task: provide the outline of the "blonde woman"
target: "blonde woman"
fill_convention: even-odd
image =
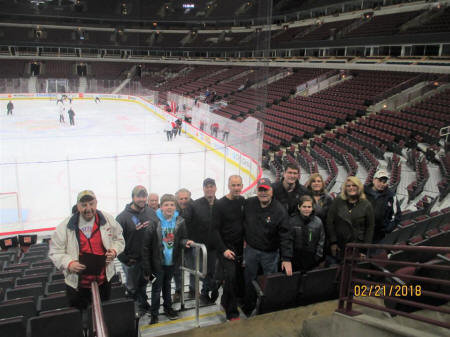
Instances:
[[[310,192],[313,198],[314,202],[314,211],[315,215],[321,219],[323,224],[327,223],[326,222],[327,214],[333,200],[326,190],[324,181],[322,176],[318,173],[312,173],[309,178],[305,185],[305,186]]]
[[[343,256],[345,245],[350,242],[367,243],[372,243],[372,239],[374,230],[374,213],[371,204],[366,198],[363,185],[357,177],[353,176],[349,176],[342,186],[340,195],[334,200],[328,213],[326,227],[332,256],[339,258]]]

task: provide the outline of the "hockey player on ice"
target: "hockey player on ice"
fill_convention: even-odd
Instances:
[[[10,100],[7,105],[7,115],[12,115],[13,113],[14,106],[11,100]]]
[[[75,125],[74,119],[75,113],[72,107],[71,105],[68,111],[69,118],[70,122],[70,125]]]
[[[164,131],[166,134],[168,142],[169,141],[171,141],[173,137],[172,136],[172,122],[168,121],[165,125]]]
[[[65,103],[63,102],[63,98],[62,95],[58,95],[57,98],[56,105],[61,104]]]
[[[59,116],[59,122],[61,123],[65,123],[64,117],[65,107],[63,102],[62,101],[58,104]]]

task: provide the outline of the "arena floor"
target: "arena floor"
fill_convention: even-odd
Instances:
[[[14,100],[15,107],[13,116],[6,116],[6,101],[1,102],[0,131],[0,192],[18,192],[22,212],[23,226],[18,225],[17,203],[15,195],[0,195],[0,233],[17,230],[53,227],[68,215],[79,191],[91,188],[97,195],[99,209],[107,211],[116,216],[131,199],[131,190],[138,183],[159,194],[174,193],[178,188],[185,187],[192,191],[193,199],[202,196],[202,181],[206,176],[214,178],[217,184],[217,196],[221,197],[226,191],[224,180],[230,175],[239,173],[238,168],[228,163],[193,140],[183,135],[168,143],[163,131],[165,122],[137,104],[121,101],[104,100],[98,104],[91,100],[74,100],[75,126],[70,126],[65,113],[66,123],[59,123],[59,113],[55,100]],[[243,182],[248,185],[249,180]]]

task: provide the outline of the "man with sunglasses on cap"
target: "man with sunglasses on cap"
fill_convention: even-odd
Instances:
[[[76,307],[81,310],[86,309],[91,300],[91,282],[96,281],[99,286],[101,301],[109,300],[111,287],[110,279],[116,274],[113,262],[114,258],[124,250],[125,243],[122,234],[122,227],[110,214],[97,210],[97,200],[94,192],[86,189],[77,195],[77,211],[58,225],[51,238],[49,250],[49,257],[58,269],[63,271],[65,277],[66,291],[70,305]],[[87,272],[92,267],[79,261],[103,260],[104,265],[100,271]]]
[[[387,233],[391,233],[401,222],[401,213],[400,204],[394,192],[389,189],[388,182],[389,176],[387,171],[383,169],[379,169],[375,174],[372,183],[364,186],[364,191],[368,200],[369,200],[373,207],[375,219],[375,226],[373,238],[373,243],[377,243],[381,241]]]
[[[206,178],[203,182],[203,188],[204,196],[194,201],[192,208],[192,217],[187,229],[189,239],[190,239],[197,243],[205,244],[207,249],[207,274],[203,281],[201,293],[201,298],[202,302],[207,303],[215,302],[218,297],[218,289],[214,275],[216,266],[216,250],[213,244],[214,233],[213,222],[213,210],[217,201],[215,194],[217,189],[215,180],[211,178]],[[194,275],[190,273],[190,284],[194,285]]]
[[[289,225],[287,212],[280,202],[273,198],[273,192],[271,182],[268,178],[261,178],[257,184],[257,196],[247,199],[244,209],[244,226],[246,246],[244,250],[245,274],[246,291],[243,311],[248,317],[255,307],[256,297],[252,282],[256,277],[260,266],[265,275],[278,272],[278,266],[280,256],[281,258],[281,268],[288,276],[292,276],[292,268],[291,261],[293,254],[293,241]]]
[[[126,286],[128,294],[136,302],[138,312],[141,316],[151,309],[148,303],[147,290],[148,283],[145,279],[143,273],[141,250],[143,243],[144,232],[149,226],[153,226],[157,221],[156,212],[148,206],[147,201],[148,194],[146,189],[143,185],[138,185],[133,188],[131,195],[132,197],[132,202],[126,205],[124,210],[117,216],[116,220],[122,226],[125,243],[125,250],[117,257],[121,261],[126,280]]]

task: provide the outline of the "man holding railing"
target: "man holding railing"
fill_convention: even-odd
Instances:
[[[213,244],[213,214],[215,205],[217,201],[215,194],[217,189],[215,180],[211,178],[206,178],[203,182],[203,186],[204,196],[194,201],[193,207],[192,220],[188,228],[188,234],[190,239],[197,243],[205,244],[207,249],[207,273],[202,285],[201,296],[201,300],[205,303],[212,303],[216,301],[218,297],[218,289],[214,274],[215,272],[217,258],[215,248]],[[193,275],[191,274],[190,284],[193,284]]]
[[[173,320],[178,319],[178,314],[172,309],[171,285],[174,269],[179,267],[179,263],[181,251],[184,247],[189,248],[193,241],[187,239],[187,235],[184,220],[178,213],[175,206],[176,201],[175,196],[169,194],[165,194],[161,197],[160,204],[160,208],[156,213],[158,220],[155,226],[151,226],[145,230],[142,249],[143,266],[145,278],[149,281],[152,277],[156,277],[152,285],[151,324],[157,324],[160,305],[160,294],[162,289],[164,312],[168,319]]]
[[[186,228],[189,228],[192,220],[192,213],[193,201],[191,198],[191,192],[185,188],[181,188],[175,193],[176,201],[176,208],[180,215],[185,221]],[[180,269],[176,268],[174,272],[175,287],[176,287],[175,293],[173,297],[173,302],[180,302],[181,296],[181,277],[182,273]],[[189,268],[193,268],[194,264],[194,256],[191,248],[185,251],[186,264]],[[189,285],[189,297],[193,298],[195,295],[195,290],[194,285],[193,278]]]

